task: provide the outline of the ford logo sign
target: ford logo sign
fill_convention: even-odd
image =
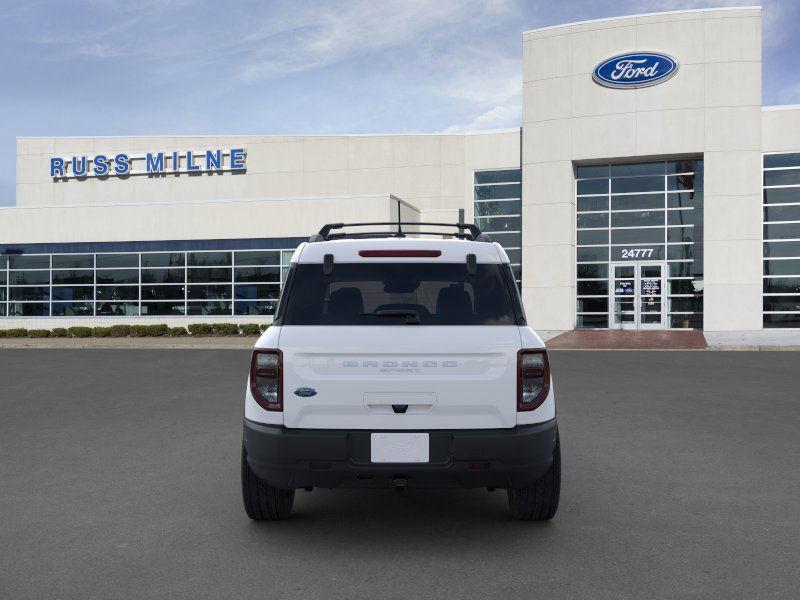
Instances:
[[[295,390],[294,394],[300,397],[310,397],[314,396],[318,393],[315,389],[307,387],[302,387]]]
[[[637,52],[618,55],[608,59],[601,63],[594,69],[593,78],[596,83],[609,88],[638,88],[650,86],[663,82],[675,75],[678,69],[678,62],[673,58],[665,54],[652,52]]]

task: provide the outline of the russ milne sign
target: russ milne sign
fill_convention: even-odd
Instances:
[[[50,176],[55,179],[114,177],[134,175],[148,175],[213,172],[234,172],[246,170],[246,150],[242,148],[233,148],[229,150],[214,149],[197,152],[193,151],[149,152],[142,155],[130,155],[126,153],[118,153],[113,155],[99,154],[92,156],[51,157],[50,162]]]
[[[608,59],[596,66],[593,73],[593,80],[600,85],[611,88],[638,88],[651,86],[664,82],[676,74],[678,69],[678,61],[668,55],[654,52],[635,52],[618,55]]]

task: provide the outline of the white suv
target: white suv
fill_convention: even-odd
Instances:
[[[277,520],[290,515],[296,488],[387,488],[464,487],[506,488],[512,516],[526,520],[547,520],[556,514],[560,489],[560,451],[553,386],[545,344],[527,324],[506,251],[472,225],[457,224],[453,239],[442,239],[441,224],[414,224],[417,228],[433,226],[436,231],[409,233],[330,233],[345,227],[388,224],[329,224],[295,251],[273,324],[260,338],[253,352],[245,400],[244,427],[241,469],[244,506],[250,519]]]

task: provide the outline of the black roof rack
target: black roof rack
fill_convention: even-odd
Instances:
[[[361,238],[406,237],[406,233],[402,232],[402,226],[433,227],[441,227],[454,228],[455,232],[414,230],[407,233],[414,235],[427,235],[448,236],[468,240],[484,242],[491,242],[490,237],[479,229],[476,225],[467,223],[441,223],[419,222],[389,221],[385,222],[343,223],[325,224],[317,234],[310,235],[309,242],[319,242],[346,238],[357,239]],[[349,227],[370,227],[372,226],[397,226],[397,230],[384,231],[340,232],[330,233],[334,230],[338,230]]]

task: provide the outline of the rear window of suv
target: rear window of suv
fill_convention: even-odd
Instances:
[[[325,276],[322,264],[298,264],[293,269],[278,316],[282,325],[515,325],[517,321],[513,294],[518,294],[516,287],[509,287],[510,270],[503,264],[478,264],[474,275],[467,274],[466,263],[334,263],[332,274]]]

